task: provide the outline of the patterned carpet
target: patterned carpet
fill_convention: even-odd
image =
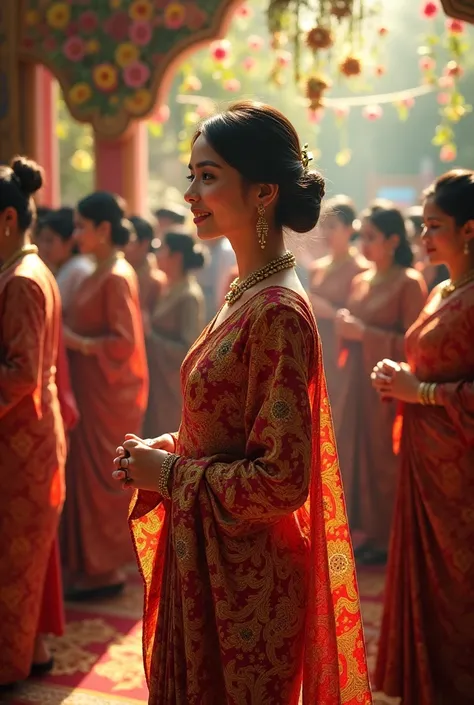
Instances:
[[[141,645],[141,625],[142,589],[138,575],[132,573],[125,593],[120,597],[106,603],[67,605],[67,628],[64,637],[50,639],[50,645],[54,653],[55,667],[52,675],[40,681],[29,681],[7,696],[0,697],[2,705],[114,705],[131,705],[147,703],[147,691],[143,675]],[[370,670],[375,662],[377,638],[382,612],[383,573],[379,570],[363,570],[359,576]]]

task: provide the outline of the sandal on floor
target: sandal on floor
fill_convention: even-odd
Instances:
[[[44,676],[50,673],[54,666],[54,660],[52,656],[48,661],[40,663],[33,663],[30,670],[30,677],[36,678]]]

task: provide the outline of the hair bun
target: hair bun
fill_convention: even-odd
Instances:
[[[21,189],[26,195],[30,196],[39,190],[43,185],[43,170],[37,163],[24,157],[18,156],[13,159],[10,165],[13,172],[17,179]]]
[[[295,232],[303,234],[311,231],[317,224],[321,211],[322,200],[325,194],[325,181],[321,174],[315,171],[308,171],[303,174],[300,179],[285,189],[281,189],[277,209],[279,221],[285,226]]]

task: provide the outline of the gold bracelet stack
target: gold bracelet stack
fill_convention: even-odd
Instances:
[[[172,453],[168,453],[163,461],[159,472],[158,479],[158,491],[161,496],[166,499],[171,499],[168,487],[169,479],[171,472],[176,461],[178,460],[179,456]]]
[[[418,400],[421,405],[429,405],[433,406],[436,405],[436,395],[437,383],[431,383],[421,382],[419,386],[418,393]]]

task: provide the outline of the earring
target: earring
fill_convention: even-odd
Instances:
[[[256,228],[258,241],[262,250],[265,248],[267,239],[268,231],[268,223],[265,217],[265,208],[263,204],[259,204],[258,209],[258,218]]]

